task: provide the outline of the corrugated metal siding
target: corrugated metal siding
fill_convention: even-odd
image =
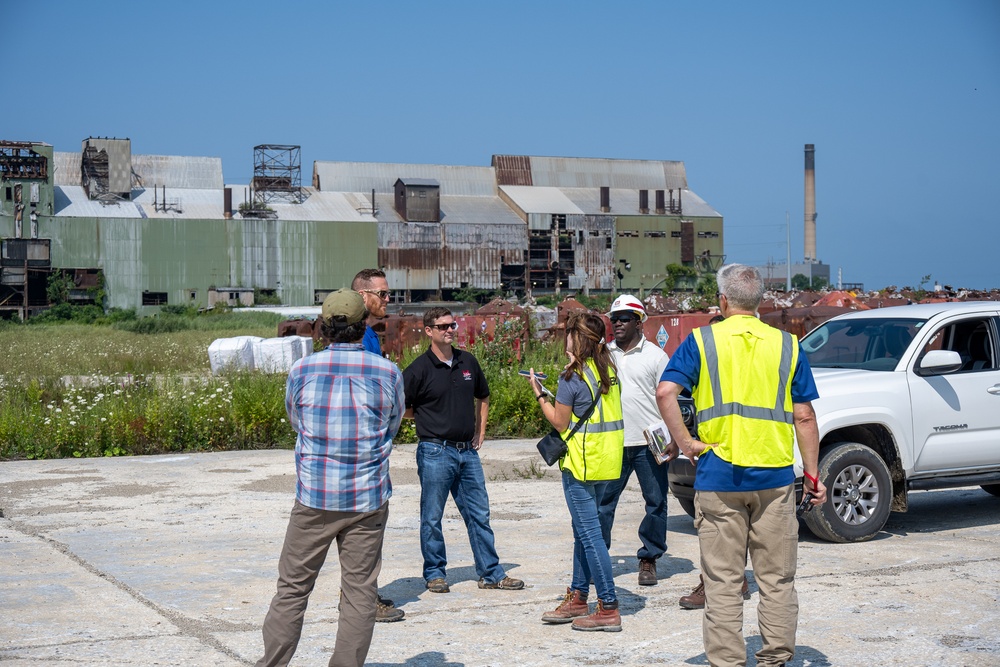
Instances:
[[[578,229],[583,231],[583,244],[578,243],[578,236],[573,239],[575,274],[581,278],[580,283],[574,287],[574,280],[570,282],[570,289],[581,289],[585,286],[589,289],[610,289],[614,288],[615,254],[614,234],[615,222],[613,217],[608,215],[567,216],[567,230],[575,235]],[[612,238],[611,248],[607,247],[608,237]],[[598,231],[597,236],[591,235],[592,231]]]
[[[610,213],[614,215],[640,215],[638,190],[613,188],[610,191]],[[599,188],[564,188],[560,191],[581,210],[588,214],[601,214]],[[691,216],[708,217],[716,216],[721,217],[719,213],[706,204],[701,198],[689,190],[684,190],[680,193],[675,189],[674,194],[675,201],[680,195],[683,217]],[[650,215],[654,215],[655,196],[650,192]],[[664,196],[669,205],[669,192]]]
[[[200,189],[221,189],[223,185],[223,175],[221,158],[212,157],[165,156],[136,154],[131,156],[132,169],[141,179],[143,187],[148,188],[165,185],[169,188]],[[69,185],[81,185],[81,152],[55,152],[53,160],[56,168],[54,184],[58,186]]]
[[[132,155],[132,167],[144,187],[149,188],[155,185],[165,185],[169,188],[202,189],[222,189],[224,181],[221,158],[213,157],[166,156],[160,155]]]
[[[397,163],[337,162],[315,161],[314,166],[314,184],[318,180],[323,191],[329,191],[370,193],[373,188],[379,193],[392,193],[395,180],[402,178],[433,179],[440,183],[442,195],[475,196],[494,196],[496,192],[494,170],[490,167],[457,166]]]
[[[569,188],[598,188],[603,186],[625,189],[679,189],[687,186],[683,162],[609,159],[597,158],[567,158],[530,156],[532,183],[536,186],[545,186]]]
[[[133,190],[133,201],[106,205],[88,199],[82,186],[57,186],[55,190],[55,212],[58,217],[71,217],[177,219],[224,219],[224,189],[193,189],[167,188],[166,197],[170,205],[166,211],[162,209],[163,189]],[[303,188],[305,200],[299,204],[276,201],[269,204],[279,219],[324,222],[375,222],[370,214],[370,205],[361,208],[359,197],[342,193],[320,193],[310,188]],[[234,210],[244,199],[246,186],[233,186]],[[249,221],[255,218],[244,218],[236,211],[233,219]]]
[[[512,185],[529,186],[533,185],[530,160],[529,156],[505,155],[493,155],[491,163],[496,171],[496,180],[498,185]]]
[[[52,263],[55,268],[104,268],[110,307],[140,308],[143,290],[167,292],[170,303],[188,303],[187,291],[197,289],[199,303],[206,305],[208,286],[237,285],[278,289],[284,303],[312,304],[314,290],[348,286],[357,270],[376,265],[376,226],[370,223],[337,223],[319,224],[309,221],[256,220],[141,220],[125,218],[79,218],[58,217],[48,219],[52,241]]]
[[[114,193],[123,193],[130,192],[132,187],[131,153],[130,140],[126,139],[104,138],[96,138],[92,137],[83,141],[83,146],[90,146],[99,151],[103,151],[107,154],[108,162],[108,191]]]
[[[527,243],[525,227],[519,220],[518,226],[506,225],[487,227],[480,224],[466,223],[379,223],[378,262],[392,272],[390,286],[394,289],[429,290],[460,288],[464,285],[484,289],[499,288],[501,264],[522,264]]]
[[[58,186],[63,185],[74,185],[78,186],[82,185],[81,178],[81,170],[82,154],[78,152],[54,152],[53,156],[53,160],[55,171],[53,175],[54,181],[54,185]]]

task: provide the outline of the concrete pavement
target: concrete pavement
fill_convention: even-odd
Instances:
[[[101,459],[0,462],[0,660],[19,665],[249,665],[262,654],[260,626],[274,590],[277,560],[295,490],[291,451],[253,451]],[[394,486],[379,590],[407,612],[404,622],[377,625],[368,663],[379,667],[585,665],[706,665],[701,638],[701,611],[681,611],[676,601],[697,583],[698,548],[692,521],[670,500],[669,556],[659,562],[660,585],[637,587],[636,528],[644,510],[634,478],[621,500],[612,551],[623,614],[623,633],[581,633],[539,623],[539,616],[556,605],[570,579],[572,538],[569,520],[556,473],[542,464],[530,441],[488,441],[483,452],[498,550],[509,573],[528,582],[523,592],[478,590],[463,522],[450,501],[444,519],[452,594],[438,595],[423,590],[418,532],[418,488],[413,445],[398,446],[391,463]],[[850,545],[824,544],[805,533],[800,541],[798,586],[801,608],[796,665],[1000,665],[1000,499],[970,488],[912,494],[910,514],[894,514],[876,541]],[[313,594],[294,666],[327,664],[337,628],[338,563],[332,555]],[[751,578],[752,600],[744,606],[750,656],[760,645],[756,624],[757,589]]]

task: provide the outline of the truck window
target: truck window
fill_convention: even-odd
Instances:
[[[995,345],[991,333],[992,329],[990,319],[986,318],[976,318],[947,324],[935,332],[922,351],[922,355],[933,350],[948,350],[958,352],[964,363],[958,372],[993,370],[997,369],[997,357]]]

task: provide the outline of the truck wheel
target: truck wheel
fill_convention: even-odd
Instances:
[[[990,484],[988,485],[982,485],[981,488],[988,493],[992,495],[1000,497],[1000,484]]]
[[[694,518],[695,514],[695,509],[694,500],[690,498],[684,498],[675,496],[675,497],[682,508],[690,517]]]
[[[824,448],[819,464],[819,476],[827,487],[828,499],[824,504],[803,515],[807,526],[813,534],[822,539],[834,542],[857,542],[869,540],[881,530],[889,516],[892,498],[892,489],[890,475],[886,464],[873,449],[858,443],[840,443]]]

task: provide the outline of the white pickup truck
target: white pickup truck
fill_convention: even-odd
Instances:
[[[838,542],[868,541],[883,528],[891,511],[907,511],[909,490],[978,486],[994,496],[1000,495],[1000,302],[967,302],[912,305],[854,312],[827,321],[800,341],[813,370],[820,396],[814,403],[821,440],[819,473],[828,490],[828,502],[803,515],[805,524],[817,537]],[[694,474],[679,460],[671,475],[671,488],[680,501],[689,489]],[[684,507],[693,506],[689,496]]]

